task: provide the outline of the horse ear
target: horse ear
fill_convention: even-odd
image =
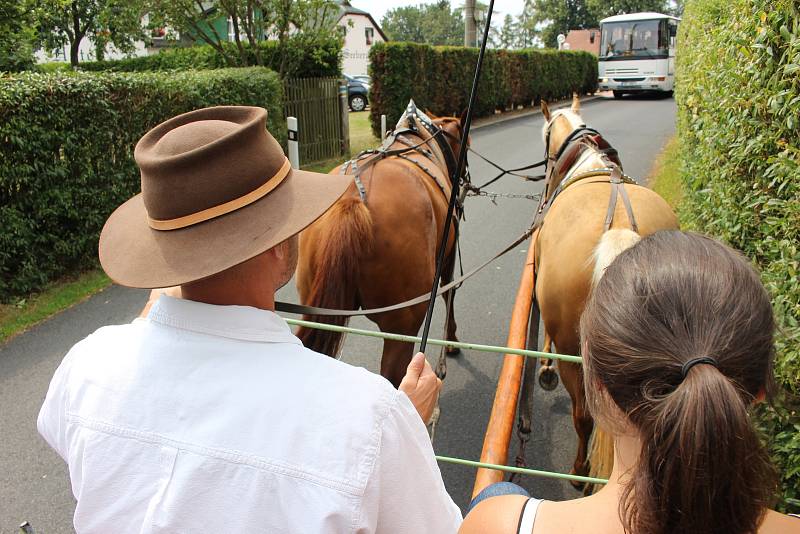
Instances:
[[[461,114],[460,113],[459,120],[460,124],[463,128],[465,125],[467,117],[467,109],[464,109]]]
[[[571,106],[571,111],[576,114],[579,114],[581,105],[580,103],[580,99],[577,93],[573,93],[572,105]]]
[[[551,115],[548,104],[545,100],[541,100],[540,104],[542,113],[545,119],[545,121],[549,122],[551,118]]]

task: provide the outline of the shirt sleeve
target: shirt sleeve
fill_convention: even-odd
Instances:
[[[405,532],[445,534],[457,532],[462,520],[461,512],[446,491],[426,428],[407,396],[403,393],[397,392],[382,426],[379,452],[370,478],[367,484],[363,504],[365,528],[358,532],[393,533]]]
[[[74,348],[67,354],[55,372],[37,419],[37,427],[39,432],[51,447],[66,461],[68,453],[66,443],[66,420],[68,396],[67,384],[70,371],[72,358],[77,347]]]

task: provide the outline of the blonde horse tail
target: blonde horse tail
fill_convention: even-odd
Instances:
[[[361,260],[372,251],[373,245],[372,217],[366,205],[359,198],[342,198],[316,223],[325,230],[319,233],[323,238],[316,244],[318,248],[314,275],[305,304],[309,306],[338,309],[358,309],[358,286]],[[343,335],[339,333],[301,327],[297,333],[304,346],[318,352],[336,357],[340,349]],[[304,319],[342,325],[347,323],[346,317],[304,316]]]
[[[594,252],[594,266],[592,284],[592,288],[596,287],[606,269],[620,253],[636,244],[642,238],[639,234],[628,229],[613,229],[605,232],[602,236]],[[595,424],[590,444],[589,458],[590,476],[600,478],[608,478],[612,472],[614,457],[614,445],[612,436]]]
[[[602,235],[599,243],[595,249],[593,257],[594,261],[594,266],[592,282],[592,288],[596,287],[606,269],[620,253],[636,244],[641,239],[640,235],[633,231],[628,229],[613,229],[607,231]]]

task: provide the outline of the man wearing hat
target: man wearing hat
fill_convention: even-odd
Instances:
[[[100,236],[99,255],[104,270],[118,284],[141,288],[180,286],[181,299],[162,294],[144,317],[126,325],[103,327],[73,347],[56,371],[37,421],[40,432],[68,464],[73,492],[78,502],[73,521],[77,532],[218,533],[456,532],[462,515],[445,490],[423,422],[429,415],[441,385],[422,355],[416,355],[398,392],[379,376],[306,349],[274,311],[274,292],[291,279],[297,260],[297,234],[325,212],[344,192],[352,178],[292,170],[280,147],[266,129],[266,110],[248,107],[217,107],[182,114],[153,128],[138,142],[134,155],[141,172],[142,192],[122,205],[109,218]]]

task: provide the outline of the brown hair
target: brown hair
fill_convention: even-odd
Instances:
[[[755,532],[770,504],[775,487],[774,469],[749,419],[748,407],[761,391],[771,391],[774,322],[769,298],[754,269],[741,254],[708,237],[676,231],[663,231],[652,235],[620,254],[608,268],[590,298],[581,321],[587,395],[591,407],[602,425],[612,411],[600,399],[609,397],[640,436],[643,450],[625,485],[620,504],[620,515],[626,532],[663,534],[672,533],[719,533],[734,534]],[[710,364],[693,365],[683,377],[682,365],[700,357],[714,358]]]

